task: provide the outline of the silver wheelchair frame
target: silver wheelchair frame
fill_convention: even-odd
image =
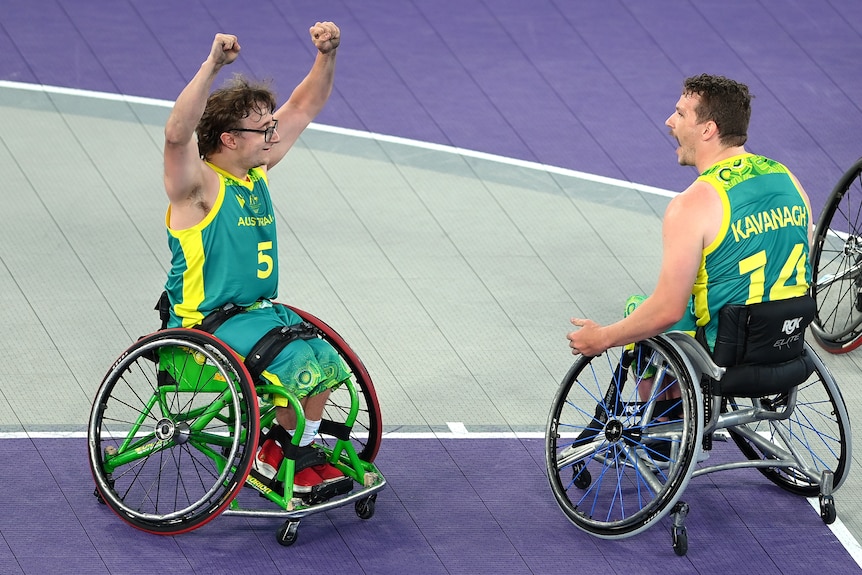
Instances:
[[[844,401],[830,372],[807,341],[804,348],[814,364],[814,371],[803,384],[762,397],[731,397],[712,393],[726,370],[715,363],[700,343],[684,332],[669,332],[624,348],[614,348],[596,357],[578,357],[558,388],[548,418],[545,437],[546,468],[554,497],[567,518],[578,528],[599,538],[618,539],[636,535],[670,514],[672,546],[677,555],[685,555],[689,547],[685,519],[691,507],[680,499],[692,477],[729,469],[754,468],[783,489],[807,497],[819,496],[821,517],[827,525],[837,518],[833,494],[845,481],[851,461],[850,423]],[[743,454],[742,460],[710,465],[698,460],[712,448],[713,438],[729,435]]]

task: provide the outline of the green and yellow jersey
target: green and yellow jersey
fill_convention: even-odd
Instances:
[[[258,167],[250,170],[246,181],[242,181],[213,165],[208,164],[219,176],[219,192],[211,210],[201,222],[189,229],[175,230],[170,228],[170,207],[166,215],[168,241],[172,254],[171,268],[165,286],[171,302],[170,327],[191,327],[197,324],[209,313],[227,303],[248,306],[261,299],[277,297],[278,261],[275,221],[266,172]]]
[[[744,153],[715,164],[699,176],[698,180],[709,183],[720,196],[723,206],[723,221],[719,234],[705,250],[693,289],[691,306],[687,314],[673,329],[691,330],[692,319],[698,327],[704,327],[707,343],[713,349],[716,335],[718,312],[725,304],[746,304],[797,297],[807,293],[811,275],[809,260],[809,230],[811,215],[801,192],[785,166],[766,157]]]

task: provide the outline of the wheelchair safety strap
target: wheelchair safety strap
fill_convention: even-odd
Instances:
[[[202,331],[212,334],[226,321],[237,314],[245,312],[245,308],[236,305],[232,303],[227,303],[209,314],[204,318],[202,322],[194,327]]]
[[[200,324],[194,326],[194,328],[212,334],[226,321],[235,315],[246,311],[246,309],[231,303],[228,303],[207,315]],[[170,309],[171,307],[167,291],[163,291],[154,309],[159,312],[161,323],[161,329],[166,329],[170,318]]]
[[[273,328],[262,337],[252,348],[246,357],[245,364],[254,381],[258,380],[262,373],[282,350],[289,344],[298,339],[315,339],[319,333],[317,328],[308,322],[302,322],[294,325]]]

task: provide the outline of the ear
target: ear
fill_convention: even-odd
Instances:
[[[221,144],[225,147],[229,149],[236,149],[237,145],[236,137],[233,133],[229,132],[222,132],[220,138]]]
[[[703,123],[702,132],[702,139],[705,141],[712,139],[714,137],[718,137],[718,129],[717,124],[712,120]]]

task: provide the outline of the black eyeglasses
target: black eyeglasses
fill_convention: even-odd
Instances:
[[[264,140],[266,144],[270,142],[274,132],[277,130],[278,120],[274,118],[273,124],[265,129],[257,129],[235,128],[229,129],[225,131],[232,132],[243,132],[262,133],[264,136]]]

